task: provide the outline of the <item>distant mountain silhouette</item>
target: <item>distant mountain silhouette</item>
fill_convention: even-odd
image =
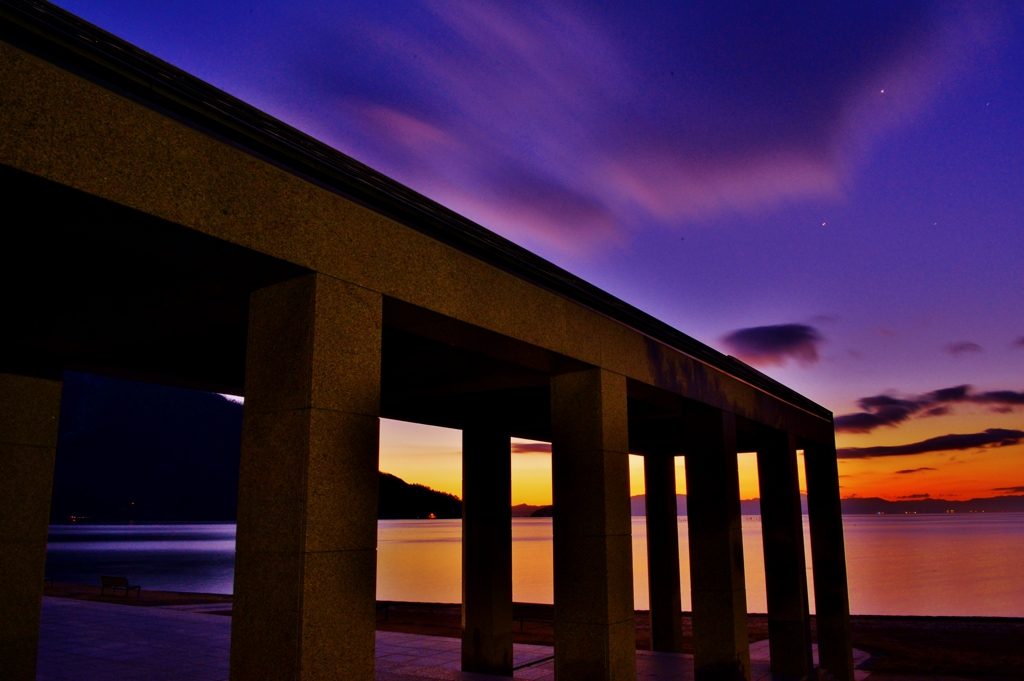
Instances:
[[[536,511],[543,506],[524,504],[520,504],[512,506],[512,517],[530,517]]]
[[[978,498],[965,501],[950,501],[939,499],[922,499],[890,501],[876,497],[843,499],[841,503],[843,515],[865,514],[944,513],[951,511],[956,513],[975,512],[1024,512],[1024,495],[1012,495],[984,498]],[[646,516],[645,495],[631,496],[631,515],[636,516]],[[741,515],[760,515],[760,499],[741,500]],[[677,495],[677,514],[684,517],[687,513],[686,495]],[[543,506],[532,513],[532,517],[551,517],[553,506]],[[807,514],[807,499],[805,494],[801,494],[802,513]]]
[[[630,497],[632,516],[646,516],[646,502],[645,495],[637,495]],[[741,514],[746,515],[760,515],[760,504],[759,499],[741,500]],[[686,495],[677,494],[677,515],[684,517],[687,513],[687,504]],[[543,506],[532,513],[532,517],[552,517],[552,506]],[[801,494],[802,511],[806,514],[806,495]]]
[[[909,513],[928,514],[952,512],[956,513],[1005,512],[1024,512],[1024,495],[1007,495],[984,498],[976,498],[964,501],[954,501],[927,498],[923,499],[890,501],[876,497],[843,499],[841,503],[844,514],[902,514]]]
[[[637,495],[630,498],[631,504],[631,514],[634,516],[646,516],[646,502],[645,495]],[[760,499],[750,499],[748,500],[741,500],[741,515],[760,515]],[[687,515],[687,498],[685,494],[677,494],[677,515],[682,516]],[[803,514],[807,512],[806,494],[801,494],[801,505]]]
[[[433,517],[438,518],[462,518],[462,502],[457,496],[437,491],[420,484],[410,484],[393,475],[381,471],[379,479],[380,489],[378,512],[378,519],[420,519]]]

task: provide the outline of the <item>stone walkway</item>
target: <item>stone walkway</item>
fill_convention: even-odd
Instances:
[[[139,607],[47,597],[43,601],[37,681],[227,681],[231,617],[209,613],[218,606]],[[377,631],[376,655],[378,681],[412,681],[426,679],[461,681],[487,681],[504,678],[460,672],[460,641],[456,639]],[[638,681],[690,681],[693,676],[693,656],[637,651]],[[553,648],[545,646],[514,644],[514,678],[553,681]],[[752,681],[767,678],[769,669],[767,640],[751,645]],[[858,665],[868,657],[857,650]],[[858,681],[867,677],[867,673],[858,671]]]

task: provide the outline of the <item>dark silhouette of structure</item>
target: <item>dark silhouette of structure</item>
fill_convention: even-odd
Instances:
[[[378,425],[381,416],[464,430],[463,669],[511,674],[510,435],[552,442],[556,674],[561,679],[635,679],[628,452],[646,456],[652,626],[657,649],[679,647],[679,590],[671,456],[686,456],[696,678],[749,678],[749,666],[736,452],[758,451],[773,671],[799,679],[812,673],[795,451],[805,450],[820,664],[842,681],[853,681],[846,574],[832,414],[817,404],[274,119],[44,2],[0,1],[0,189],[3,193],[4,332],[0,338],[0,612],[0,666],[11,679],[33,679],[62,372],[67,368],[244,395],[231,670],[232,679],[373,679]]]

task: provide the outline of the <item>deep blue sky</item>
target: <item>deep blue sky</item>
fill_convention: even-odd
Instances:
[[[860,432],[840,431],[840,446],[902,445],[942,435],[1021,429],[1024,382],[1024,10],[1018,2],[704,2],[651,4],[639,10],[634,3],[266,2],[65,0],[61,6],[249,102],[557,263],[712,346],[741,357],[841,414],[879,412],[862,398],[885,394],[922,406]],[[932,404],[924,394],[967,383],[974,392],[1011,391],[1003,400],[963,399]],[[1024,485],[1024,447],[1011,437],[997,453],[1014,485]],[[927,489],[949,489],[954,476]]]

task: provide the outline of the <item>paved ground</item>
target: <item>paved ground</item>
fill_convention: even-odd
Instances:
[[[37,681],[222,681],[227,679],[231,618],[209,613],[218,606],[136,607],[61,598],[44,597]],[[462,681],[482,681],[502,678],[459,671],[460,640],[456,639],[377,631],[377,681],[411,681],[419,679]],[[693,656],[637,651],[638,681],[691,681],[693,677]],[[552,647],[515,644],[514,651],[515,678],[553,681]],[[769,668],[767,640],[751,646],[753,680],[766,678]],[[859,680],[867,677],[866,672],[857,672]],[[858,663],[867,657],[860,652]]]
[[[59,598],[44,597],[36,681],[159,681],[177,679],[208,681],[227,679],[228,659],[231,621],[229,617],[194,613],[154,607],[144,608]]]

